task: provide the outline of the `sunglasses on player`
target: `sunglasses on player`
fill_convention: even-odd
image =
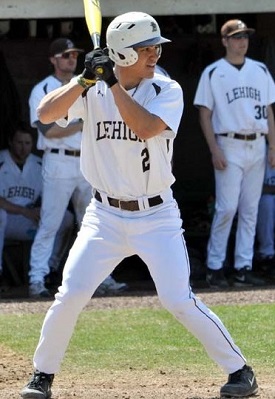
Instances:
[[[247,39],[249,38],[249,34],[245,32],[239,32],[241,33],[237,33],[229,37],[230,38],[238,40],[243,39]]]
[[[59,54],[55,54],[54,57],[57,58],[69,59],[70,58],[77,59],[79,55],[80,54],[76,51],[69,51],[71,52],[67,52]]]

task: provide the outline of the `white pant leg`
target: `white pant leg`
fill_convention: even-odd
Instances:
[[[258,249],[257,251],[261,257],[267,257],[274,256],[275,252],[274,245],[274,240],[275,218],[275,195],[263,194],[261,198],[259,203],[257,224],[256,233],[257,233]]]
[[[190,270],[189,260],[185,243],[182,233],[181,224],[182,224],[177,207],[172,205],[162,211],[147,217],[146,220],[140,223],[136,221],[129,225],[129,229],[132,229],[132,236],[130,241],[138,254],[147,265],[156,286],[159,298],[163,306],[175,316],[177,320],[195,336],[202,344],[210,357],[228,374],[233,372],[242,367],[245,363],[245,359],[240,350],[234,343],[229,333],[219,318],[198,299],[193,293],[189,284]]]
[[[71,178],[56,179],[46,175],[43,179],[43,189],[40,224],[31,249],[30,266],[30,270],[29,274],[30,278],[30,283],[44,282],[44,278],[49,272],[49,267],[48,263],[53,250],[55,238],[60,227],[75,185],[75,179]]]
[[[37,231],[38,226],[35,222],[27,218],[22,215],[8,214],[4,210],[0,210],[0,250],[1,258],[2,260],[3,246],[4,239],[18,240],[25,241],[33,241]],[[57,267],[64,253],[64,250],[67,249],[66,245],[71,236],[73,225],[74,219],[72,214],[68,211],[66,211],[65,216],[57,233],[55,239],[54,244],[53,251],[50,258],[49,263],[52,267]],[[1,238],[3,234],[3,241]],[[6,224],[6,226],[3,230],[3,228]]]
[[[227,168],[223,171],[215,170],[215,188],[216,192],[215,211],[211,227],[207,248],[207,266],[211,269],[215,270],[220,269],[223,265],[226,255],[228,240],[231,231],[233,220],[237,210],[238,202],[243,174],[242,169],[236,164],[228,162]]]
[[[75,189],[72,196],[72,201],[76,217],[76,220],[79,228],[80,228],[86,209],[89,204],[91,200],[92,194],[92,188],[90,184],[86,181],[82,175],[80,175]]]
[[[73,233],[74,227],[74,215],[68,210],[66,210],[61,224],[55,238],[53,249],[51,256],[48,263],[50,268],[56,271],[59,269],[60,263],[71,245],[71,241]]]
[[[1,262],[3,255],[3,247],[5,239],[27,241],[32,241],[36,233],[37,229],[37,224],[31,220],[21,215],[10,214],[0,208],[0,250]],[[2,267],[0,267],[0,270],[2,270]]]
[[[124,258],[133,254],[128,250],[124,235],[124,226],[121,220],[110,212],[106,212],[101,204],[94,206],[95,199],[89,206],[84,218],[81,228],[71,249],[63,271],[63,279],[61,287],[56,295],[56,299],[46,315],[41,332],[40,340],[34,355],[34,367],[46,373],[57,373],[74,329],[79,314],[103,280],[109,276],[117,264]]]
[[[254,246],[257,217],[259,202],[262,190],[265,167],[265,147],[260,145],[258,146],[251,145],[247,147],[247,161],[244,170],[244,174],[240,194],[238,212],[238,219],[235,244],[235,260],[234,267],[238,270],[246,266],[252,267],[252,261],[254,253]]]
[[[181,221],[176,203],[169,205],[164,205],[155,210],[143,212],[146,217],[140,217],[140,212],[124,212],[108,209],[103,205],[90,206],[84,218],[81,229],[70,253],[64,269],[62,285],[56,295],[56,299],[47,314],[41,332],[40,340],[34,356],[34,367],[41,371],[48,373],[56,373],[59,369],[79,314],[97,287],[112,271],[116,264],[125,257],[137,253],[142,259],[146,261],[156,285],[161,302],[187,328],[198,338],[205,347],[209,355],[228,373],[234,372],[245,364],[245,359],[218,317],[213,313],[194,296],[189,285],[189,264],[185,244],[182,236]]]

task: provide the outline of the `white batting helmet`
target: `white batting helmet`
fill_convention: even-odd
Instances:
[[[171,41],[161,36],[159,25],[153,17],[143,12],[128,12],[117,17],[111,22],[107,29],[106,36],[106,40],[109,51],[109,56],[117,65],[124,66],[130,66],[137,62],[138,58],[138,54],[132,47],[142,47],[158,45],[167,42]]]

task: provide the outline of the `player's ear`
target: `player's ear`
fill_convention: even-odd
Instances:
[[[227,47],[228,43],[228,39],[226,37],[222,37],[222,40],[221,40],[224,47]]]

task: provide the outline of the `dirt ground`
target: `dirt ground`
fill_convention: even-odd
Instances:
[[[179,370],[175,373],[168,370],[160,370],[156,371],[127,369],[123,372],[114,370],[111,374],[97,373],[92,375],[88,374],[75,379],[67,370],[56,376],[53,388],[53,399],[153,399],[219,399],[219,389],[225,382],[226,378],[223,373],[218,370],[216,374],[204,378],[198,373],[194,376],[189,369]],[[32,367],[30,360],[17,355],[0,344],[0,399],[16,399],[20,397],[18,393],[29,378]],[[234,289],[224,292],[213,291],[206,289],[199,289],[193,291],[209,306],[223,304],[275,303],[275,286],[269,286],[265,288],[241,290]],[[125,293],[115,297],[94,297],[85,309],[144,308],[157,308],[161,306],[154,290],[136,291]],[[0,313],[12,313],[20,315],[28,313],[45,312],[52,301],[37,301],[24,298],[19,299],[11,298],[2,299],[0,301]],[[257,397],[263,399],[275,399],[275,391],[274,376],[258,373],[257,377],[260,388]]]

